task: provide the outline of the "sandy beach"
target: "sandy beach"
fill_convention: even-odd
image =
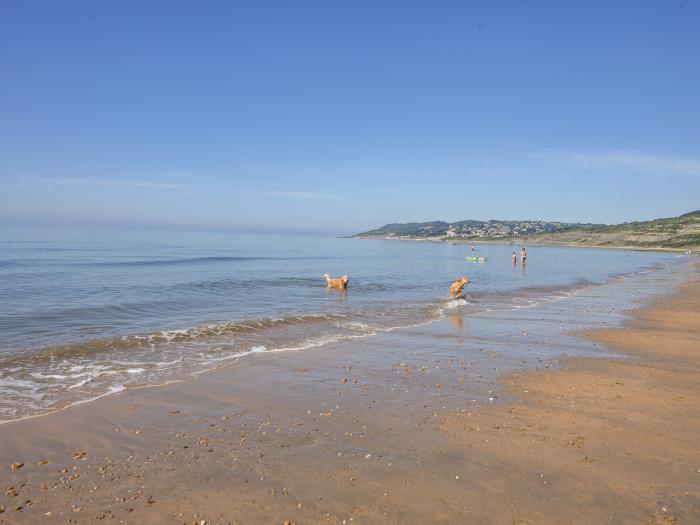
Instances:
[[[587,334],[593,344],[630,357],[607,359],[540,357],[541,365],[536,371],[512,373],[518,363],[490,359],[488,346],[480,341],[477,323],[456,315],[434,324],[331,345],[313,351],[253,355],[238,365],[200,375],[196,381],[128,391],[53,414],[0,426],[1,523],[299,523],[520,523],[696,523],[700,522],[700,357],[697,352],[700,335],[700,278],[697,265],[692,278],[650,307],[635,310],[624,326],[600,329]],[[492,337],[516,346],[530,321],[514,319]],[[501,387],[483,396],[467,394],[489,386],[494,377]]]
[[[700,2],[237,2],[34,2],[7,0],[0,3],[0,165],[0,525],[425,525],[700,525],[700,105]]]

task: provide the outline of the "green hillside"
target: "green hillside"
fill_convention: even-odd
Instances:
[[[651,248],[700,248],[700,209],[677,217],[624,223],[613,225],[603,225],[557,233],[537,235],[528,240],[532,242],[562,242],[586,245],[609,246],[631,246]]]

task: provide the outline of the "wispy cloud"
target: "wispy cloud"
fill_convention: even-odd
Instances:
[[[16,183],[15,184],[11,184],[3,186],[0,186],[0,192],[8,192],[14,190],[20,190],[25,188],[25,184]]]
[[[299,191],[260,190],[253,190],[246,193],[253,196],[276,197],[299,200],[332,200],[337,198],[336,194],[319,192]]]
[[[646,174],[665,175],[670,174],[692,176],[700,176],[700,159],[684,157],[675,157],[655,155],[643,152],[625,151],[595,152],[585,152],[561,150],[541,150],[530,154],[534,158],[563,162],[584,168],[593,169],[622,169]]]
[[[130,188],[140,188],[167,189],[171,190],[182,189],[190,187],[189,185],[181,183],[140,180],[98,179],[80,178],[46,178],[41,181],[61,184],[84,185],[107,186],[118,186]]]
[[[380,178],[384,180],[393,179],[405,179],[416,174],[405,169],[392,169],[383,167],[360,165],[321,165],[319,166],[309,166],[300,171],[302,176],[311,177],[328,182],[346,184],[364,184],[368,181],[376,180]]]

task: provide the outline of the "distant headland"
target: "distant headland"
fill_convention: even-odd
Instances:
[[[491,220],[487,221],[467,220],[450,223],[442,221],[387,224],[377,229],[352,235],[357,238],[465,242],[505,242],[538,244],[656,249],[700,249],[700,209],[672,218],[662,218],[648,221],[630,222],[613,225],[582,223],[570,223],[530,220]]]

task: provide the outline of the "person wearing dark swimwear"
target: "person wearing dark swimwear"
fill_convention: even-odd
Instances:
[[[523,264],[525,264],[527,255],[526,251],[524,247],[522,247],[520,253],[521,260]]]

